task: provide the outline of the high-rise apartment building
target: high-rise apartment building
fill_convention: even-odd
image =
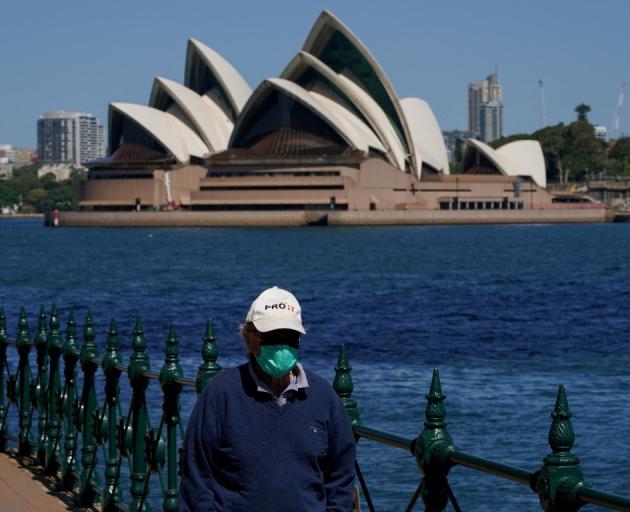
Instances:
[[[66,164],[80,166],[89,161],[105,156],[105,150],[103,128],[99,123],[97,118],[88,113],[68,112],[47,112],[38,120],[37,127],[38,151],[38,161],[43,164]]]
[[[474,81],[469,83],[468,92],[468,130],[475,133],[485,142],[490,142],[503,136],[503,116],[502,93],[502,86],[498,84],[496,71],[484,80]]]
[[[491,142],[502,137],[503,133],[503,107],[501,103],[496,101],[488,101],[490,102],[483,103],[480,108],[480,130],[479,135],[481,140],[485,142]]]

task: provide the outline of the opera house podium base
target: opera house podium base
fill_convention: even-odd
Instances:
[[[59,212],[59,225],[61,227],[235,227],[348,226],[424,225],[558,223],[603,223],[611,220],[605,208],[560,208],[556,209],[524,210],[479,210],[475,211],[447,210],[333,211],[161,211]],[[46,216],[46,225],[53,226],[51,215]]]

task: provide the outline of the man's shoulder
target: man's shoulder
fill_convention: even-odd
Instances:
[[[330,383],[325,379],[307,368],[304,368],[310,389],[311,388],[319,393],[325,393],[331,396],[337,396]]]

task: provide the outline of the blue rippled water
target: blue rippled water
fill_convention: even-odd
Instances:
[[[236,331],[253,297],[265,287],[276,285],[293,290],[302,304],[307,331],[301,355],[303,362],[332,381],[339,345],[345,342],[353,368],[354,392],[364,424],[412,438],[422,429],[426,393],[434,366],[439,368],[446,400],[448,426],[457,446],[470,453],[537,470],[548,451],[547,436],[558,384],[566,385],[576,438],[574,452],[580,456],[587,483],[609,492],[630,495],[630,445],[630,225],[565,225],[430,227],[257,229],[46,229],[37,221],[0,221],[1,300],[14,332],[19,307],[24,304],[31,315],[55,301],[65,318],[72,307],[81,323],[88,306],[95,314],[101,347],[110,316],[118,320],[122,343],[129,347],[135,316],[142,316],[154,370],[161,366],[168,323],[174,322],[181,342],[182,363],[188,376],[195,375],[206,318],[214,319],[223,366],[237,365],[245,355]],[[415,461],[405,452],[360,441],[359,456],[378,510],[402,510],[418,483]],[[449,481],[464,511],[539,510],[536,496],[523,486],[461,468],[453,468]],[[194,402],[193,393],[183,393],[184,417]]]

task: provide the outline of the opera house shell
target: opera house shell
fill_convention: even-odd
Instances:
[[[541,187],[547,187],[546,170],[544,156],[539,142],[534,140],[520,140],[509,143],[495,149],[480,141],[471,138],[466,142],[462,160],[462,174],[500,174],[508,176],[527,178]]]
[[[223,57],[196,39],[188,42],[183,84],[161,77],[155,78],[147,106],[127,103],[109,104],[109,157],[89,163],[90,170],[81,192],[82,209],[101,210],[172,207],[192,210],[319,209],[378,210],[491,208],[520,209],[547,200],[544,159],[535,141],[520,141],[495,150],[477,141],[468,141],[464,154],[464,174],[450,176],[448,156],[438,122],[428,103],[420,98],[399,98],[383,69],[361,40],[332,13],[325,11],[318,17],[304,44],[278,77],[268,78],[252,91],[238,71]]]

